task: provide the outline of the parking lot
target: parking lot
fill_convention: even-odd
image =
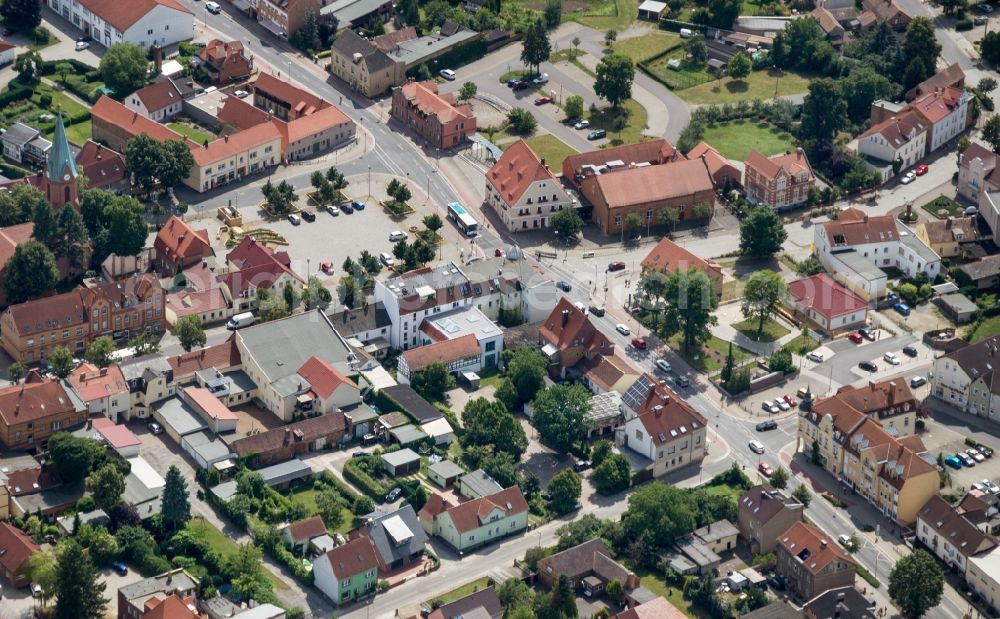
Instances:
[[[931,419],[926,419],[926,431],[920,435],[930,455],[936,458],[939,453],[948,456],[970,448],[965,442],[965,438],[970,438],[997,451],[992,458],[987,458],[971,467],[963,467],[957,470],[947,466],[951,481],[951,487],[945,491],[961,494],[960,489],[964,491],[969,489],[971,484],[986,479],[997,481],[1000,477],[1000,439],[982,431],[977,427],[965,422],[961,417],[934,414]]]

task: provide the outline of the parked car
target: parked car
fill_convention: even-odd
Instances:
[[[156,422],[150,422],[146,425],[152,434],[157,435],[162,434],[163,430],[162,426]]]
[[[392,503],[399,498],[402,493],[402,488],[399,487],[395,487],[388,492],[385,498],[386,502]]]
[[[910,357],[915,357],[918,355],[918,351],[915,346],[911,345],[907,345],[902,349],[902,353]]]
[[[991,458],[993,454],[993,450],[990,447],[980,444],[976,448],[987,458]]]
[[[887,362],[892,365],[900,365],[900,360],[894,353],[890,352],[886,352],[883,356],[883,360]]]
[[[288,221],[295,225],[300,225],[301,221],[301,217],[295,213],[291,213],[287,215]]]
[[[808,387],[806,386],[802,386],[796,391],[796,395],[800,398],[804,398],[808,392]]]
[[[978,463],[984,461],[985,457],[974,448],[969,448],[971,449],[966,450],[966,454]]]
[[[308,222],[313,222],[316,220],[316,216],[314,212],[310,211],[301,211],[301,218]]]
[[[445,79],[449,81],[453,81],[457,78],[457,74],[453,70],[449,69],[443,69],[439,71],[439,75]]]
[[[858,363],[858,367],[869,372],[873,373],[878,371],[877,365],[873,361],[864,360]]]
[[[682,388],[686,388],[690,386],[690,380],[685,376],[678,376],[673,377],[673,381],[675,385]]]
[[[791,408],[788,402],[777,397],[774,401],[775,405],[782,411],[787,411]]]
[[[765,450],[764,445],[759,441],[755,440],[751,440],[748,444],[749,449],[755,453],[759,454],[763,454]]]
[[[989,18],[983,14],[979,16],[974,16],[973,21],[974,25],[983,25],[987,23]]]
[[[572,290],[572,286],[569,282],[564,280],[561,280],[556,283],[556,287],[561,290],[565,292],[569,292]]]
[[[532,80],[532,84],[540,85],[548,83],[549,77],[547,73],[543,73],[538,76]]]
[[[954,455],[962,462],[965,467],[974,467],[976,463],[974,459],[964,452],[960,452]]]
[[[551,97],[547,96],[538,97],[534,100],[534,104],[537,106],[548,104],[552,101]]]
[[[797,406],[798,402],[794,397],[787,393],[786,392],[783,396],[783,400],[788,404],[791,406]]]
[[[354,210],[353,206],[349,203],[345,203],[340,207],[340,211],[346,214],[353,214]]]
[[[910,379],[910,384],[911,388],[916,388],[921,386],[927,383],[926,377],[921,376],[916,376]]]
[[[892,304],[898,301],[899,299],[897,294],[895,293],[889,293],[886,298],[886,302]]]
[[[588,309],[589,313],[597,317],[603,317],[605,314],[605,308],[600,306],[595,305],[591,305]]]
[[[875,341],[876,337],[875,332],[870,328],[866,326],[866,327],[859,328],[857,332],[866,339],[870,341]]]
[[[776,590],[780,591],[785,590],[787,586],[783,577],[777,575],[773,575],[767,578],[767,582],[770,586]]]
[[[806,354],[806,358],[812,361],[819,363],[823,362],[824,358],[823,354],[815,351],[811,351]]]
[[[326,205],[326,210],[330,215],[335,216],[339,216],[340,212],[340,209],[335,205],[328,205],[327,207]]]
[[[506,81],[506,87],[511,88],[520,81],[522,81],[516,78],[511,78]]]
[[[78,51],[82,51],[90,47],[89,43],[85,41],[78,41],[75,45],[75,50]]]
[[[321,264],[321,268],[322,272],[328,275],[333,275],[334,271],[334,267],[332,262],[326,261]]]
[[[837,539],[840,545],[846,549],[850,548],[852,545],[850,536],[844,534],[840,534]]]
[[[221,13],[221,6],[217,3],[213,1],[208,1],[205,5],[207,11],[211,13],[216,15]]]
[[[778,425],[776,421],[771,420],[758,423],[755,427],[756,431],[760,432],[773,430],[777,429]]]
[[[392,255],[386,252],[381,252],[379,255],[379,261],[387,267],[392,267],[396,263]]]
[[[629,327],[623,324],[619,323],[615,326],[616,331],[623,335],[627,336],[630,335],[630,331]]]
[[[772,467],[766,462],[761,462],[758,468],[761,474],[765,477],[770,478],[774,471]]]
[[[647,346],[645,339],[637,337],[633,337],[631,341],[632,346],[638,350],[646,350]]]
[[[990,4],[986,2],[984,2],[977,5],[977,9],[981,12],[986,13],[991,13],[994,11],[994,7]]]
[[[909,171],[900,178],[900,182],[903,184],[908,184],[912,182],[916,179],[916,175],[911,171]]]
[[[391,232],[389,236],[389,242],[397,242],[401,240],[406,240],[407,236],[404,232],[397,230]]]
[[[943,462],[944,460],[945,465],[957,470],[962,468],[963,464],[961,459],[954,455],[951,455],[944,457]]]
[[[590,128],[590,123],[586,120],[579,120],[573,124],[574,129],[580,130]]]
[[[126,565],[122,561],[118,561],[113,563],[113,568],[116,573],[120,576],[124,576],[128,575],[128,569]]]
[[[246,98],[249,94],[249,92],[244,90],[236,90],[235,92],[234,90],[234,95],[239,98]]]
[[[911,312],[911,308],[905,303],[900,302],[893,305],[893,308],[895,311],[903,316],[909,316]]]
[[[360,211],[365,209],[366,205],[364,201],[358,200],[352,200],[351,205],[355,210],[359,210]]]
[[[655,365],[657,369],[665,373],[669,373],[672,372],[672,368],[671,364],[667,361],[662,358],[655,361]]]
[[[780,412],[780,408],[770,401],[763,401],[762,404],[762,409],[767,412],[773,414]]]
[[[1000,493],[1000,485],[998,485],[990,479],[983,479],[981,483],[983,485],[987,492],[994,494]]]
[[[590,132],[587,137],[588,140],[594,140],[601,139],[606,137],[606,130],[602,129],[597,129]]]
[[[614,272],[616,271],[623,270],[627,267],[623,261],[614,261],[609,264],[607,270],[610,272]]]
[[[515,91],[527,89],[530,85],[528,83],[520,80],[517,80],[511,88]]]
[[[577,460],[574,462],[573,469],[576,472],[581,472],[590,468],[591,464],[590,462],[583,460]]]
[[[849,340],[853,342],[858,344],[862,343],[863,339],[862,335],[857,332],[851,332],[848,336]]]
[[[919,164],[914,170],[915,176],[921,176],[926,174],[929,170],[927,164]]]

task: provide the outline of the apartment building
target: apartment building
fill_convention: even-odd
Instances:
[[[578,204],[566,193],[558,179],[543,159],[538,156],[524,140],[519,140],[506,150],[486,174],[485,201],[503,222],[510,232],[533,230],[549,227],[555,214],[566,208],[574,208]]]
[[[935,359],[931,384],[931,395],[966,413],[995,422],[1000,421],[1000,336],[992,336],[979,342],[969,344]]]
[[[0,445],[8,449],[40,451],[44,450],[50,437],[57,432],[83,424],[88,419],[88,412],[85,404],[60,382],[42,377],[37,371],[31,369],[21,383],[0,389]]]
[[[888,181],[892,173],[892,164],[896,161],[901,162],[900,171],[905,172],[925,155],[928,132],[928,128],[922,116],[912,110],[907,110],[899,114],[873,126],[858,137],[857,153],[873,160],[873,168],[881,172],[882,182]]]
[[[124,2],[117,0],[45,0],[48,7],[71,23],[84,34],[106,47],[123,42],[131,43],[147,48],[157,45],[164,47],[189,40],[193,37],[194,14],[177,0],[131,0]]]
[[[815,177],[805,153],[801,148],[797,148],[794,152],[768,157],[755,150],[751,151],[744,163],[744,185],[747,199],[753,204],[761,204],[769,206],[776,210],[783,210],[797,206],[806,202],[808,195],[808,188],[815,185]]]
[[[954,506],[939,495],[933,495],[919,511],[915,531],[917,537],[927,548],[953,571],[965,576],[967,573],[969,560],[973,557],[986,555],[998,546],[996,538],[989,534],[987,523],[987,513],[990,509],[989,505],[979,497],[968,493],[959,504]]]
[[[276,35],[288,38],[301,28],[306,18],[306,13],[311,12],[314,19],[318,22],[320,18],[320,11],[321,5],[320,0],[256,0],[256,16],[259,23]]]
[[[473,305],[474,295],[469,279],[453,261],[440,266],[417,269],[388,279],[375,281],[374,300],[383,304],[390,318],[389,342],[392,347],[403,350],[418,346],[420,341],[419,329],[425,318],[441,313]]]
[[[803,522],[797,522],[781,535],[776,546],[776,572],[786,578],[790,592],[797,599],[803,601],[808,600],[825,591],[836,588],[853,586],[857,567],[857,563],[844,552],[832,537]]]
[[[762,485],[757,485],[744,492],[739,499],[738,508],[738,529],[754,553],[765,554],[773,552],[780,535],[789,529],[794,523],[802,521],[804,512],[804,505],[794,498]]]
[[[660,384],[650,374],[643,374],[622,396],[625,420],[624,429],[624,445],[651,461],[650,472],[655,478],[692,464],[700,463],[704,459],[707,449],[706,436],[707,420],[683,400]]]

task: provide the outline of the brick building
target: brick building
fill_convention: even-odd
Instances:
[[[476,132],[476,119],[469,104],[456,102],[455,93],[442,94],[438,92],[438,84],[432,80],[425,82],[411,82],[393,89],[391,112],[393,117],[415,132],[436,148],[447,149],[464,145],[469,137]]]
[[[56,432],[82,424],[86,421],[88,414],[85,404],[71,395],[60,382],[43,378],[37,371],[31,370],[20,385],[14,385],[0,390],[0,445],[9,449],[44,449],[50,436]]]
[[[776,210],[791,208],[806,203],[808,188],[815,185],[815,178],[805,153],[801,148],[797,148],[794,152],[768,158],[755,150],[751,151],[745,162],[744,182],[747,198],[751,203],[768,205]]]
[[[253,71],[253,61],[246,55],[244,46],[241,41],[236,40],[224,42],[218,39],[212,39],[206,46],[199,51],[200,67],[206,72],[213,83],[224,84],[250,76]]]

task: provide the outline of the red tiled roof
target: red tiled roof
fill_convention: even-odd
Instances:
[[[609,208],[617,208],[666,200],[714,190],[714,183],[705,164],[700,160],[679,160],[666,166],[648,166],[614,171],[596,176],[596,183]]]
[[[211,418],[216,420],[233,421],[238,420],[238,416],[231,410],[210,391],[206,388],[200,387],[187,387],[182,390],[185,396],[202,411]]]
[[[655,165],[663,164],[673,159],[684,158],[670,142],[664,139],[649,141],[575,154],[565,158],[563,165],[563,175],[570,179],[585,166],[602,166],[612,161],[621,161],[626,164],[641,163],[649,163]]]
[[[241,356],[234,335],[226,341],[220,344],[191,352],[169,357],[168,362],[173,370],[175,381],[182,381],[191,376],[197,371],[215,368],[219,370],[224,371],[242,364]]]
[[[347,384],[357,388],[354,383],[326,361],[315,356],[311,356],[298,370],[298,374],[308,381],[313,391],[323,399],[329,398],[341,384]]]
[[[838,247],[883,242],[898,241],[897,228],[894,218],[889,215],[869,216],[859,209],[851,207],[840,212],[837,219],[823,224],[826,235],[830,244]]]
[[[2,228],[0,228],[0,264],[6,265],[7,262],[13,255],[17,246],[26,242],[32,238],[34,222],[27,222]]]
[[[660,271],[666,274],[670,274],[678,270],[696,269],[710,275],[714,274],[720,278],[723,276],[721,266],[704,259],[687,250],[683,247],[664,237],[649,253],[641,262],[642,269],[652,269]]]
[[[878,382],[872,381],[860,386],[846,385],[840,388],[834,396],[852,408],[864,414],[870,414],[903,405],[909,405],[911,411],[916,410],[917,400],[903,377]]]
[[[101,369],[89,363],[83,363],[71,372],[67,379],[69,383],[84,402],[91,402],[122,393],[128,393],[128,388],[124,377],[118,366],[114,364],[106,368]]]
[[[92,107],[91,112],[93,119],[118,127],[133,137],[144,133],[155,140],[160,141],[174,140],[181,141],[190,146],[194,143],[165,126],[149,119],[106,96],[102,96]],[[117,4],[121,4],[120,0],[113,0]]]
[[[951,86],[937,91],[930,92],[919,97],[909,104],[909,108],[914,110],[932,124],[938,123],[957,109],[964,92]]]
[[[199,57],[203,60],[212,60],[213,63],[220,63],[230,56],[237,55],[242,55],[244,47],[240,40],[224,41],[217,39],[212,39],[199,52]]]
[[[609,355],[614,354],[614,344],[600,331],[592,324],[585,313],[574,305],[567,298],[562,297],[539,329],[539,336],[547,342],[556,346],[561,350],[582,346],[592,353],[603,355]],[[567,318],[564,325],[563,320],[564,311]]]
[[[282,101],[290,107],[289,118],[311,113],[332,105],[311,92],[297,87],[289,82],[281,80],[269,73],[261,72],[253,83],[254,90],[267,94],[270,97]]]
[[[415,108],[423,114],[429,116],[435,116],[443,123],[449,123],[462,118],[471,119],[473,115],[470,104],[456,105],[454,93],[439,94],[437,82],[431,81],[426,82],[410,82],[402,85],[402,93],[409,105]]]
[[[684,619],[688,616],[675,607],[665,598],[661,596],[624,611],[611,617],[611,619]]]
[[[224,310],[229,308],[229,302],[221,287],[197,291],[187,290],[176,293],[167,293],[166,298],[167,306],[171,309],[176,317],[180,318],[194,314],[201,314],[214,310]]]
[[[439,515],[454,506],[437,493],[431,493],[427,501],[424,506],[420,511],[418,515],[423,520],[433,521]]]
[[[276,141],[281,142],[281,135],[278,129],[272,123],[263,123],[210,142],[207,146],[203,145],[192,146],[191,151],[196,165],[204,167],[229,158],[241,152]]]
[[[343,434],[345,429],[344,415],[340,410],[328,413],[248,436],[234,441],[231,445],[232,450],[242,458],[256,453],[264,455],[281,448],[287,441],[302,442],[311,442],[324,437],[332,437],[327,443],[336,443]]]
[[[661,386],[650,375],[649,379],[655,387],[649,390],[645,401],[633,409],[638,418],[656,446],[668,443],[684,435],[705,427],[707,423],[705,418],[688,404],[665,388]]]
[[[751,151],[745,162],[745,167],[754,169],[767,180],[775,180],[783,172],[790,177],[796,176],[804,171],[808,173],[808,180],[812,182],[814,178],[811,167],[805,154],[800,148],[790,153],[768,157],[755,150]]]
[[[829,275],[823,273],[791,282],[788,286],[788,293],[798,304],[808,310],[813,310],[828,319],[859,311],[865,311],[869,305],[857,295],[833,280]]]
[[[212,256],[214,252],[211,247],[207,229],[195,230],[177,216],[172,216],[163,226],[156,235],[154,242],[154,247],[158,254],[163,254],[174,262],[180,262]]]
[[[230,96],[225,99],[218,112],[218,118],[220,122],[230,125],[239,129],[246,129],[271,120],[276,120],[279,126],[287,123],[279,119],[273,119],[272,115],[265,111],[252,105],[246,101],[234,96]]]
[[[603,391],[624,390],[634,382],[634,378],[628,385],[618,385],[626,376],[637,377],[643,373],[633,366],[625,359],[615,354],[610,355],[599,355],[582,361],[575,367],[591,381],[599,386]]]
[[[491,513],[498,509],[504,512],[504,517],[510,517],[516,514],[527,512],[528,506],[520,490],[516,485],[499,492],[475,499],[450,508],[446,510],[460,534],[480,527],[487,521]]]
[[[169,79],[164,79],[158,82],[155,82],[136,91],[132,96],[138,98],[149,112],[159,111],[179,102],[182,100],[180,92]]]
[[[830,11],[823,7],[819,7],[809,13],[812,17],[816,18],[824,32],[828,35],[837,30],[844,31],[837,20]]]
[[[875,135],[881,135],[894,150],[899,148],[911,139],[911,134],[914,139],[927,128],[924,124],[919,114],[912,110],[908,109],[901,113],[874,126],[860,135],[859,140]]]
[[[920,224],[923,228],[930,244],[936,244],[954,242],[971,242],[979,240],[977,226],[973,217],[961,217],[953,219],[927,221]]]
[[[713,177],[726,167],[731,167],[738,172],[728,159],[723,156],[719,151],[705,142],[703,140],[687,153],[688,160],[703,159],[710,173]],[[738,182],[739,178],[734,180]]]
[[[939,495],[935,494],[928,501],[918,512],[918,518],[965,556],[969,557],[997,546],[997,541],[979,529],[971,522],[964,517],[961,510],[954,507]]]
[[[522,139],[510,146],[490,169],[487,173],[487,180],[501,196],[505,203],[512,205],[518,202],[523,194],[533,183],[543,181],[550,181],[559,189],[559,182],[556,177],[526,142]]]
[[[314,516],[312,517],[294,522],[288,525],[288,531],[293,542],[296,543],[308,541],[319,536],[328,534],[325,524],[320,516]]]
[[[351,123],[350,119],[339,108],[330,106],[319,110],[312,113],[295,119],[287,123],[285,131],[287,133],[286,142],[290,144],[297,142],[315,134],[337,126]]]
[[[418,34],[414,26],[408,26],[398,30],[374,37],[371,42],[374,46],[383,52],[388,53],[392,51],[399,43],[409,41],[418,38]]]
[[[151,12],[159,5],[189,14],[193,13],[175,0],[129,0],[125,2],[118,0],[78,0],[81,5],[113,27],[123,33],[143,17]]]
[[[36,374],[31,374],[22,384],[10,386],[0,391],[0,420],[8,426],[45,419],[51,416],[61,415],[76,410],[72,401],[59,382],[42,378]]]
[[[109,419],[104,417],[95,418],[92,424],[93,428],[113,447],[118,449],[142,444],[140,439],[124,425],[115,423]]]
[[[957,62],[953,64],[922,82],[908,92],[906,97],[909,99],[917,95],[935,91],[939,88],[952,87],[960,87],[964,82],[966,76]]]
[[[369,536],[360,536],[328,552],[317,561],[328,561],[336,578],[340,580],[360,574],[378,568],[377,552]]]
[[[409,371],[418,373],[432,363],[439,362],[446,364],[457,360],[480,355],[481,351],[477,337],[470,333],[454,339],[435,342],[431,344],[410,349],[402,353]]]
[[[78,154],[76,158],[77,165],[81,167],[84,174],[87,178],[89,188],[102,187],[122,181],[126,174],[126,163],[124,157],[119,153],[92,140],[88,140]]]
[[[15,575],[26,568],[28,560],[32,554],[41,550],[26,533],[7,523],[0,523],[0,564],[6,572]]]
[[[821,573],[833,560],[839,560],[852,566],[856,566],[856,562],[841,550],[834,539],[815,528],[802,522],[797,522],[778,537],[778,545],[785,550],[793,557],[802,557],[805,552],[805,557],[802,561],[803,567],[814,575]]]
[[[141,615],[141,619],[200,619],[199,615],[190,609],[194,606],[194,599],[189,597],[185,600],[181,599],[178,594],[175,593],[165,598],[161,599],[155,596],[148,599],[145,604],[146,611]]]
[[[0,40],[0,53],[7,51],[16,47],[15,45],[7,41]]]

